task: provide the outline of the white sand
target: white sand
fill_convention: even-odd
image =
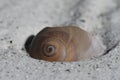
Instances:
[[[24,47],[25,40],[32,34],[36,34],[37,33],[42,29],[47,26],[54,26],[71,25],[75,25],[79,26],[94,35],[100,38],[106,46],[108,48],[110,48],[116,44],[120,39],[120,0],[0,0],[0,80],[120,80],[120,44],[119,44],[106,55],[89,61],[76,62],[68,63],[58,63],[60,62],[54,63],[48,62],[31,58],[24,50],[20,50]]]

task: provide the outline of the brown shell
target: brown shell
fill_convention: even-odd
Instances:
[[[92,43],[92,39],[90,35],[85,31],[81,29],[78,27],[72,26],[68,26],[70,27],[47,27],[45,28],[37,34],[35,38],[33,39],[31,44],[29,48],[29,53],[31,57],[42,60],[51,61],[76,61],[88,59],[92,57],[90,53],[88,53],[88,51]]]

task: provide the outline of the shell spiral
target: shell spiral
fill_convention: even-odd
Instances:
[[[69,27],[47,27],[45,28],[36,35],[36,36],[32,41],[29,47],[29,51],[28,51],[31,57],[32,57],[36,59],[44,60],[49,61],[77,61],[87,59],[92,57],[87,57],[92,55],[87,52],[88,51],[92,43],[92,39],[90,35],[85,31],[79,28],[80,27],[71,26]]]

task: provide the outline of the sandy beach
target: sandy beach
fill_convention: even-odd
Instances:
[[[120,80],[120,0],[0,0],[0,80]],[[78,26],[93,35],[99,38],[106,48],[106,50],[109,50],[106,55],[96,58],[95,58],[91,60],[74,62],[49,62],[41,60],[37,60],[30,57],[26,51],[25,52],[24,46],[26,39],[31,35],[36,35],[39,31],[48,26],[67,26],[69,25],[73,25]]]

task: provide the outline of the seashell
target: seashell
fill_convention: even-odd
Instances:
[[[29,46],[27,50],[31,57],[35,58],[36,59],[44,60],[49,61],[68,61],[66,62],[74,61],[78,61],[91,59],[91,58],[99,56],[103,54],[104,47],[100,41],[100,40],[94,37],[84,30],[78,27],[74,26],[67,26],[63,27],[47,27],[45,28],[41,31],[31,40],[31,44]]]

